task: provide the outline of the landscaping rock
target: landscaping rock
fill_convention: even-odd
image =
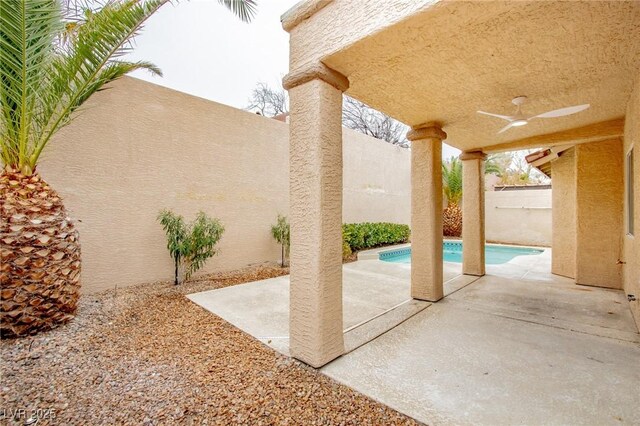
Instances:
[[[189,301],[186,294],[282,275],[289,271],[270,265],[263,265],[234,272],[198,278],[179,286],[166,282],[116,289],[99,294],[81,296],[77,317],[67,325],[36,336],[0,341],[1,397],[0,424],[22,425],[34,411],[40,418],[38,425],[112,424],[125,425],[221,425],[236,424],[261,425],[414,425],[415,421],[327,377],[299,362],[278,353],[216,316]],[[25,409],[26,417],[11,419],[11,413]]]

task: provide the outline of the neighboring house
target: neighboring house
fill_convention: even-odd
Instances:
[[[484,177],[481,164],[486,153],[557,146],[572,146],[551,163],[553,178],[553,271],[574,278],[576,283],[620,289],[627,292],[636,322],[640,323],[640,113],[640,5],[636,2],[502,2],[309,0],[300,3],[282,17],[283,26],[290,34],[290,73],[283,79],[290,98],[291,181],[292,231],[308,250],[296,250],[296,240],[292,245],[290,348],[292,355],[316,367],[344,354],[339,233],[342,199],[341,114],[343,92],[413,127],[408,136],[412,143],[412,297],[435,302],[443,297],[441,213],[442,209],[441,150],[442,141],[461,150],[464,167],[463,273],[473,275],[484,275]],[[574,105],[590,104],[590,108],[573,115],[513,122],[506,131],[498,132],[506,123],[501,118],[478,115],[477,110],[520,115],[511,102],[524,94],[530,98],[521,111],[529,116]],[[384,167],[384,159],[370,167]]]

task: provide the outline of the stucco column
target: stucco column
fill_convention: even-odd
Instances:
[[[443,237],[442,223],[443,205],[442,172],[442,141],[447,137],[438,124],[429,124],[424,126],[417,127],[408,132],[407,137],[412,142],[411,147],[411,281],[411,296],[416,299],[431,301],[439,301],[443,296],[443,251],[442,247]]]
[[[290,351],[292,356],[314,367],[320,367],[344,353],[342,297],[342,148],[342,93],[348,86],[348,79],[320,64],[303,71],[286,75],[282,85],[289,91],[290,103],[290,216],[291,238],[290,273]]]
[[[463,197],[462,202],[463,224],[462,228],[463,250],[463,274],[479,276],[485,275],[485,209],[484,166],[485,154],[479,151],[465,152],[460,155],[463,167]]]

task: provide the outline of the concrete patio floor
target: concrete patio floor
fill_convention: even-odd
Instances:
[[[430,305],[428,302],[413,301],[410,297],[410,265],[389,263],[376,260],[364,260],[343,265],[343,302],[345,341],[348,350],[352,350],[384,332]],[[190,295],[191,300],[284,354],[289,355],[288,347],[289,323],[289,275]],[[444,273],[446,295],[474,281],[475,277],[461,276],[458,264],[445,264]]]
[[[549,274],[550,249],[537,256],[519,256],[504,265],[487,265],[487,276],[480,278],[461,276],[459,264],[445,263],[445,299],[435,304],[409,300],[410,265],[364,260],[344,265],[343,276],[345,343],[348,353],[322,368],[324,374],[427,424],[475,424],[498,425],[527,424],[640,424],[640,368],[640,339],[624,295],[621,291],[574,285],[572,280]],[[288,276],[190,295],[190,299],[283,353],[288,354]]]

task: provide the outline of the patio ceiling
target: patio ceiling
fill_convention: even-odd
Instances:
[[[476,2],[442,1],[422,9],[413,15],[324,57],[323,62],[350,79],[348,94],[412,126],[439,120],[448,135],[447,143],[463,150],[514,148],[524,139],[523,146],[543,146],[545,138],[538,136],[554,133],[571,141],[569,129],[585,128],[597,134],[600,127],[592,124],[603,122],[601,138],[617,137],[622,133],[622,122],[633,81],[640,67],[640,2]],[[510,100],[519,95],[529,96],[522,112],[532,115],[567,106],[590,103],[591,108],[576,115],[553,119],[540,119],[498,135],[497,131],[505,125],[506,121],[476,114],[481,110],[507,115],[516,112]]]

